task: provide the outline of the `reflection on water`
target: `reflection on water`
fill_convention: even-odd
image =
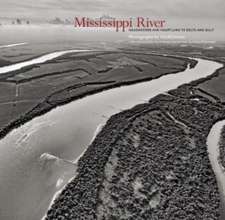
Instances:
[[[62,158],[67,161],[73,161],[80,156],[91,141],[100,124],[104,124],[110,116],[121,111],[121,109],[127,109],[168,90],[173,89],[180,85],[209,75],[222,66],[222,65],[215,62],[198,59],[199,64],[193,69],[188,69],[177,74],[172,74],[147,82],[113,89],[89,96],[66,105],[59,107],[40,117],[36,118],[17,129],[9,133],[5,138],[0,141],[0,210],[0,219],[9,220],[16,220],[20,219],[27,220],[31,220],[41,219],[50,203],[54,195],[63,185],[63,181],[65,182],[75,175],[73,172],[73,165],[65,163],[55,158]],[[48,158],[48,160],[43,162],[43,158]],[[68,175],[63,178],[65,171]],[[61,164],[58,170],[58,161]]]

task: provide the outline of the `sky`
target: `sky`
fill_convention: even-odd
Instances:
[[[37,21],[41,22],[48,21],[56,17],[72,19],[76,16],[94,17],[98,17],[104,14],[107,14],[114,17],[134,17],[141,16],[148,17],[152,19],[157,18],[161,18],[166,20],[169,27],[197,27],[215,28],[214,35],[219,37],[220,39],[224,39],[225,35],[225,22],[224,24],[225,16],[225,0],[19,0],[0,0],[0,19],[7,19],[24,18],[33,21]]]
[[[49,19],[56,16],[63,17],[73,17],[77,15],[96,16],[106,13],[115,16],[150,16],[186,19],[186,18],[199,19],[197,18],[208,20],[213,19],[219,22],[225,18],[225,0],[137,0],[66,0],[6,0],[0,0],[0,17],[23,17],[37,19]]]

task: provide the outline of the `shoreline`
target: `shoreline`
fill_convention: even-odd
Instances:
[[[189,98],[194,98],[194,96],[186,94],[186,99],[182,92],[183,88],[188,93],[189,88],[188,85],[184,85],[177,89],[168,92],[174,97],[172,97],[165,95],[159,95],[150,100],[149,103],[141,104],[112,116],[92,143],[85,152],[83,156],[78,163],[78,174],[73,181],[68,184],[57,199],[50,210],[48,211],[46,219],[57,219],[58,211],[62,209],[59,207],[64,207],[65,209],[61,214],[67,213],[66,208],[67,201],[73,200],[73,208],[74,210],[69,213],[72,213],[70,217],[87,216],[93,219],[97,219],[99,200],[96,196],[100,193],[102,182],[105,178],[103,174],[105,168],[114,149],[118,150],[117,146],[117,142],[124,138],[124,136],[130,128],[132,122],[146,114],[153,111],[158,111],[164,114],[167,111],[168,101],[172,106],[174,101],[180,103],[175,100],[178,99],[189,102]],[[203,209],[205,213],[209,213],[204,217],[210,216],[214,219],[217,219],[219,207],[219,199],[218,190],[214,174],[210,165],[207,153],[206,140],[202,137],[207,137],[207,135],[210,130],[210,122],[212,126],[216,120],[219,120],[224,116],[224,106],[220,104],[215,104],[220,112],[221,116],[207,123],[208,127],[204,129],[203,133],[199,133],[198,125],[189,128],[190,130],[194,129],[196,131],[191,131],[191,137],[195,138],[196,143],[199,142],[198,147],[193,148],[191,151],[195,152],[196,156],[203,161],[204,166],[198,169],[206,170],[200,172],[209,173],[200,178],[208,178],[207,182],[212,182],[206,187],[207,191],[210,187],[210,194],[212,191],[214,196],[212,200],[208,198],[208,202],[212,207],[208,210]],[[92,196],[85,198],[89,200],[90,204],[85,202],[82,198],[88,191],[91,195],[93,190],[90,189],[97,187],[98,191],[94,191]],[[202,97],[201,98],[202,103],[206,102],[213,108],[214,104]],[[197,184],[203,184],[207,180],[201,181],[193,181]],[[192,201],[198,200],[201,201],[201,193],[198,197]],[[91,181],[94,185],[90,185],[87,181]],[[179,93],[175,95],[172,93],[179,91]],[[82,205],[77,205],[82,203],[84,207],[82,209]],[[129,150],[125,154],[130,154]],[[198,164],[194,164],[194,166],[198,166]],[[162,189],[167,191],[170,189]],[[181,218],[173,218],[177,220]],[[188,156],[184,154],[183,157]],[[146,157],[143,155],[142,159]],[[190,167],[192,163],[190,160]],[[189,184],[187,184],[187,191]],[[89,199],[94,197],[96,199]],[[184,212],[188,211],[186,208]],[[166,210],[169,212],[172,210]],[[180,119],[183,124],[184,122]],[[181,182],[183,177],[181,177]]]
[[[53,98],[53,104],[56,104],[61,103],[62,101],[62,100],[58,99],[60,100],[54,100],[54,96]],[[105,84],[103,81],[103,87],[99,89],[104,90],[106,90],[104,89],[108,87],[107,83],[109,82],[107,82],[105,87],[104,83]],[[51,105],[52,104],[51,100],[52,102],[51,98],[50,100],[48,100],[49,105]],[[96,83],[91,82],[92,85],[98,84],[96,85],[100,84],[98,82]],[[142,80],[146,81],[146,78],[142,79]],[[132,82],[127,82],[132,84],[134,83]],[[44,108],[46,106],[43,106],[43,110]],[[116,86],[114,85],[109,85],[112,86]],[[65,100],[63,99],[63,103]],[[136,79],[135,81],[137,81]],[[125,83],[127,83],[126,81]],[[87,82],[86,84],[88,84]],[[58,97],[57,95],[56,97]],[[42,107],[41,105],[40,107]],[[64,96],[63,97],[64,99]]]
[[[225,172],[225,126],[223,126],[221,130],[220,139],[218,145],[219,143],[219,156],[218,160],[220,164],[222,169],[223,169],[223,172]],[[224,118],[220,120],[225,120],[225,118]]]
[[[103,87],[98,88],[94,90],[88,91],[78,95],[69,98],[67,97],[62,101],[53,104],[49,102],[48,98],[49,99],[56,94],[70,89],[71,88],[76,88],[76,86],[81,87],[89,85],[94,85],[94,84],[98,85],[105,84],[104,82],[88,82],[76,84],[57,91],[46,97],[44,101],[42,102],[41,102],[32,109],[27,112],[19,118],[11,122],[7,125],[4,128],[0,129],[0,139],[4,138],[10,131],[19,127],[29,121],[46,113],[59,106],[61,106],[85,97],[91,95],[107,90],[123,86],[126,86],[142,82],[145,82],[160,78],[161,77],[170,74],[175,74],[184,71],[185,69],[181,70],[179,70],[170,72],[154,77],[147,77],[142,79],[138,79],[129,81],[119,82],[116,83],[112,81],[106,81],[106,83],[112,82],[112,85],[110,85]],[[188,58],[181,58],[175,57],[172,55],[171,57],[174,58],[183,60],[186,64],[185,67],[187,68],[188,65],[187,60],[191,61],[190,62],[190,66],[191,64],[193,68],[197,63],[197,61],[193,62],[193,60]],[[157,56],[163,56],[161,55],[154,55]],[[169,57],[171,56],[169,54],[168,57]],[[31,112],[34,111],[34,113]]]
[[[156,103],[158,98],[164,95],[159,95],[150,100],[148,104],[140,104],[136,106],[131,109],[123,111],[111,117],[110,118],[105,125],[102,130],[97,136],[93,143],[86,149],[85,149],[83,157],[80,160],[78,166],[78,176],[74,177],[74,180],[73,180],[65,186],[65,190],[64,188],[61,193],[63,194],[67,194],[68,189],[72,184],[73,188],[76,184],[76,179],[78,179],[81,171],[83,173],[86,169],[85,167],[88,162],[92,164],[92,171],[94,170],[93,166],[96,166],[89,160],[92,160],[94,154],[89,152],[91,149],[92,145],[94,145],[93,147],[102,143],[97,139],[105,139],[103,138],[106,134],[107,137],[107,132],[109,132],[110,134],[111,129],[107,128],[113,124],[119,124],[119,123],[124,125],[121,132],[120,131],[118,135],[116,134],[114,135],[121,137],[129,126],[122,120],[123,116],[127,114],[130,115],[128,116],[133,115],[132,118],[134,118],[138,117],[139,113],[137,113],[137,115],[133,113],[133,110],[137,108],[144,108],[145,105],[148,105]],[[224,66],[223,66],[208,77],[203,78],[180,86],[176,89],[169,91],[169,93],[172,93],[185,87],[193,87],[216,76],[217,75],[219,70],[224,68]],[[63,196],[61,196],[61,199],[56,198],[55,203],[48,213],[48,217],[45,219],[51,219],[52,213],[54,213],[54,206],[57,206],[57,202],[63,200]],[[217,121],[221,120],[225,115],[223,113],[223,115],[215,120],[211,125],[212,126]],[[192,95],[192,98],[200,97],[202,99],[207,100],[207,99],[199,95]],[[117,119],[118,116],[119,118],[120,122],[114,123]],[[215,203],[217,204],[217,208],[219,207],[218,203],[218,199]],[[146,111],[142,109],[140,115],[144,112]],[[111,149],[111,152],[108,152],[108,158],[109,156],[113,149]],[[222,105],[220,102],[215,104],[217,105]],[[114,145],[114,141],[113,143],[107,144],[110,145]],[[207,137],[207,131],[204,136]],[[93,156],[89,156],[85,154],[90,154]],[[93,173],[97,173],[96,169]],[[125,118],[125,122],[127,120],[126,116]],[[210,129],[208,129],[209,133]],[[208,102],[210,103],[209,99]],[[159,105],[158,108],[160,109]],[[212,169],[208,169],[211,170],[212,172]],[[120,121],[121,118],[122,121]],[[148,109],[147,112],[149,111]],[[106,144],[105,142],[104,145]],[[208,161],[208,156],[207,159]],[[81,162],[84,161],[86,162]],[[93,216],[92,217],[95,219]]]

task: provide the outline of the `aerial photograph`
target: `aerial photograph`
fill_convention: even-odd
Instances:
[[[0,0],[0,220],[225,220],[225,0],[200,0],[196,1],[180,0],[124,0],[38,0]]]

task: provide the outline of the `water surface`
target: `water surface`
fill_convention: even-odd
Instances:
[[[62,106],[56,108],[44,115],[36,118],[9,133],[5,138],[0,141],[0,219],[9,220],[36,220],[41,219],[49,205],[55,193],[63,187],[71,177],[75,176],[75,170],[69,161],[75,161],[88,146],[100,125],[105,123],[110,116],[121,111],[121,110],[130,108],[140,103],[147,101],[151,98],[159,94],[175,88],[180,85],[187,83],[212,74],[217,69],[223,66],[216,62],[200,59],[196,59],[199,63],[192,69],[187,68],[185,71],[175,74],[169,74],[151,81],[112,89],[86,97]],[[52,157],[47,155],[55,155]]]
[[[9,72],[18,70],[23,68],[29,66],[36,64],[41,64],[46,62],[50,60],[52,60],[60,56],[70,53],[85,52],[90,51],[88,50],[67,50],[65,51],[61,51],[55,52],[41,56],[37,58],[32,59],[27,61],[21,62],[14,64],[6,66],[0,67],[0,74],[8,73]]]
[[[221,204],[220,211],[221,209],[221,218],[219,219],[224,220],[225,218],[225,173],[224,169],[219,161],[219,155],[220,153],[219,148],[219,144],[222,130],[225,125],[225,120],[221,120],[213,125],[207,138],[207,142],[209,157],[213,170],[216,176],[217,182],[219,188]]]

